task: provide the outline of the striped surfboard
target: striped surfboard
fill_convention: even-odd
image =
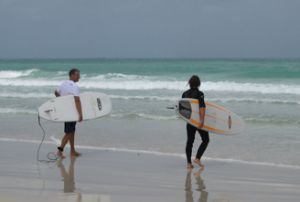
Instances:
[[[213,133],[229,135],[233,135],[241,133],[245,130],[245,125],[244,121],[240,117],[233,113],[227,110],[215,105],[209,103],[205,103],[206,105],[204,124],[202,129]],[[174,102],[173,106],[175,111],[183,120],[192,125],[196,127],[198,126],[200,121],[199,108],[199,101],[195,99],[186,98],[182,98]]]

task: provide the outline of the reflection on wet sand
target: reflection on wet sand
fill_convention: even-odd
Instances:
[[[74,192],[75,188],[74,175],[74,164],[77,157],[71,157],[70,160],[69,172],[66,172],[65,167],[62,163],[63,159],[59,159],[57,162],[57,166],[59,167],[61,172],[61,176],[63,177],[64,185],[64,192],[67,193]]]
[[[201,168],[198,172],[194,174],[195,180],[196,178],[196,183],[198,186],[196,190],[200,192],[200,196],[198,200],[200,202],[207,202],[208,198],[208,192],[204,191],[206,188],[204,184],[204,180],[201,179],[200,174],[203,172],[204,168]],[[188,169],[187,173],[185,186],[186,196],[186,202],[194,202],[192,187],[192,179],[191,177],[192,169]]]
[[[66,171],[65,167],[62,163],[64,159],[59,159],[57,162],[57,166],[60,170],[64,183],[64,187],[63,191],[67,194],[63,196],[67,198],[67,200],[79,202],[85,201],[94,202],[100,202],[98,201],[105,202],[110,202],[110,196],[108,195],[101,195],[85,194],[77,193],[79,194],[74,194],[75,189],[76,191],[75,185],[74,168],[75,162],[78,157],[72,156],[71,158],[70,156],[70,161],[69,172]]]

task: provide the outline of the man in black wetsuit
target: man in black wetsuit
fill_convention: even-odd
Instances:
[[[184,92],[182,96],[182,98],[190,98],[197,99],[199,102],[200,122],[197,128],[187,123],[186,130],[187,128],[187,134],[186,153],[188,166],[186,167],[191,168],[195,167],[193,166],[191,161],[192,149],[195,137],[196,131],[198,131],[202,139],[202,142],[199,147],[194,162],[198,164],[199,166],[204,167],[200,160],[202,156],[206,149],[209,142],[209,134],[207,131],[201,130],[203,126],[205,114],[205,110],[206,104],[205,106],[204,96],[203,92],[199,91],[199,89],[201,82],[198,76],[194,75],[190,78],[189,83],[190,89]]]

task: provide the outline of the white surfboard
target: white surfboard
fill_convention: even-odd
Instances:
[[[240,117],[233,113],[227,110],[217,106],[209,103],[205,103],[206,105],[204,124],[202,130],[206,130],[206,131],[219,134],[223,134],[232,135],[242,133],[245,129],[245,125],[244,121]],[[195,99],[186,98],[182,98],[174,102],[173,106],[176,113],[185,121],[193,126],[198,127],[200,121],[199,108],[199,101]]]
[[[38,108],[38,113],[41,118],[51,121],[62,122],[69,122],[78,121],[78,112],[75,103],[74,97],[71,93],[70,95],[62,96],[52,99],[46,102]],[[109,96],[104,93],[98,92],[85,92],[80,94],[80,98],[82,110],[83,120],[89,120],[99,118],[108,114],[112,109],[112,105]]]

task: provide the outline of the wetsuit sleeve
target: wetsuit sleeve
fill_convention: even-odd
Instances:
[[[206,107],[204,99],[204,95],[201,91],[198,96],[199,104],[199,108],[204,107]]]

